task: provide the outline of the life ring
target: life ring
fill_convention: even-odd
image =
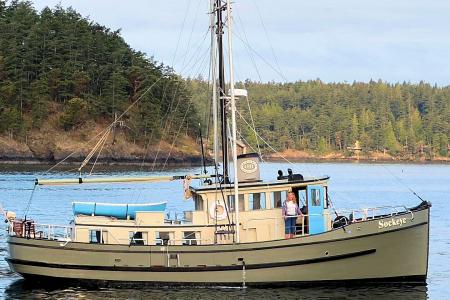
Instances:
[[[209,209],[210,215],[211,218],[217,220],[224,220],[227,216],[227,211],[224,203],[221,199],[220,201],[214,202],[212,204]],[[216,214],[216,208],[217,210],[217,217]]]

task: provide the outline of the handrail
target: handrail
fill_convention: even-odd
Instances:
[[[35,238],[53,240],[70,241],[75,239],[75,230],[74,226],[70,226],[49,224],[43,224],[35,223],[32,221],[28,221],[16,219],[9,223],[9,235],[14,236],[21,236],[29,238]]]
[[[43,238],[50,240],[57,240],[61,239],[66,240],[70,239],[71,241],[74,237],[74,233],[75,231],[73,226],[56,225],[50,224],[41,224],[35,223],[36,233],[42,232],[43,234]],[[47,231],[44,230],[47,229]]]
[[[371,219],[378,219],[383,217],[387,215],[391,216],[396,216],[401,213],[411,213],[411,220],[415,219],[414,218],[414,213],[409,209],[405,206],[399,205],[401,206],[382,206],[370,208],[358,209],[350,210],[346,209],[340,210],[334,210],[338,216],[346,217],[344,218],[346,225],[350,222],[352,222],[356,219],[360,219],[364,220]],[[388,212],[384,214],[375,215],[376,211],[382,212],[384,210]],[[362,213],[361,219],[354,216],[358,213]],[[332,225],[338,222],[341,222],[342,219],[332,221]],[[344,215],[348,212],[348,218]]]
[[[387,212],[383,215],[392,215],[390,216],[397,215],[403,212],[410,212],[410,210],[405,206],[382,206],[378,207],[369,208],[357,209],[351,209],[353,210],[347,209],[335,210],[335,212],[339,215],[343,215],[347,213],[350,214],[355,215],[355,213],[362,213],[363,215],[363,219],[372,218],[376,218],[375,214],[378,210],[378,212],[386,211]]]
[[[374,213],[377,211],[386,210],[390,209],[391,210],[390,215],[397,214],[403,212],[409,212],[410,210],[405,206],[380,206],[378,207],[367,208],[357,209],[344,209],[334,210],[336,213],[341,214],[349,213],[362,212],[368,214],[369,211],[372,212],[372,217],[375,217]],[[401,207],[402,211],[399,210]]]
[[[301,232],[300,236],[304,236],[308,234],[305,233],[305,218],[313,216],[328,216],[332,215],[328,212],[321,214],[306,214],[287,216],[289,215],[283,216],[274,217],[260,218],[255,218],[249,219],[248,218],[247,223],[254,221],[275,220],[275,225],[274,223],[275,228],[275,232],[279,231],[278,230],[278,223],[277,221],[284,218],[298,218],[300,217],[302,221],[301,224]],[[297,232],[297,230],[298,226],[294,226]]]
[[[178,245],[175,243],[179,242],[183,242],[181,243],[188,242],[188,245],[194,245],[192,244],[194,241],[197,242],[197,245],[200,245],[211,242],[213,240],[207,239],[171,239],[167,240],[167,244],[164,244],[164,239],[155,239],[155,245],[166,246],[171,246]],[[158,244],[159,241],[162,244]]]

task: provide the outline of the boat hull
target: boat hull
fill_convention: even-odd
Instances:
[[[155,284],[184,284],[240,285],[244,282],[249,285],[270,285],[311,284],[325,282],[382,282],[403,281],[422,283],[426,280],[428,260],[429,218],[429,206],[412,213],[353,223],[343,228],[320,234],[286,240],[228,245],[176,246],[148,246],[106,245],[78,243],[70,242],[64,245],[57,241],[39,240],[12,237],[8,239],[9,253],[8,262],[12,269],[26,278],[55,279],[70,281],[82,281],[93,284],[110,283]]]

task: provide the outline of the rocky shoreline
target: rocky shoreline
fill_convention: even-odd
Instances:
[[[159,144],[145,148],[118,138],[117,143],[105,145],[97,159],[97,153],[92,157],[91,162],[97,160],[96,164],[106,166],[151,166],[158,167],[163,166],[170,167],[201,166],[202,160],[198,144],[187,138],[176,147],[172,147],[166,143]],[[25,142],[20,142],[0,136],[0,165],[52,165],[64,160],[62,164],[71,166],[80,164],[90,152],[91,148],[81,142],[75,143],[65,137],[49,139],[48,136],[37,135]],[[263,155],[264,161],[283,161],[287,159],[294,162],[353,162],[376,163],[450,163],[450,157],[427,157],[423,155],[403,155],[394,157],[382,152],[372,152],[356,155],[346,155],[346,153],[336,152],[324,154],[289,149],[280,153]]]
[[[7,165],[51,165],[61,162],[62,165],[80,165],[83,160],[88,156],[93,147],[93,145],[67,135],[36,134],[21,142],[5,137],[0,137],[0,164]],[[187,137],[180,138],[178,145],[173,147],[165,142],[160,142],[150,146],[146,147],[129,142],[119,136],[114,143],[110,142],[93,154],[89,163],[95,162],[99,165],[118,165],[141,166],[191,166],[201,164],[202,160],[198,145],[191,138]]]

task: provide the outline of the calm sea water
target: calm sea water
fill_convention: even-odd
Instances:
[[[362,287],[340,287],[323,285],[322,287],[262,289],[253,288],[239,289],[227,287],[205,288],[111,289],[89,290],[77,287],[42,287],[30,286],[17,275],[10,271],[4,259],[0,259],[0,295],[8,299],[141,299],[145,298],[166,299],[226,299],[230,298],[247,299],[263,298],[268,299],[416,299],[450,299],[450,165],[378,164],[346,163],[297,163],[293,165],[278,163],[266,163],[261,166],[263,179],[274,179],[278,169],[285,170],[290,167],[297,173],[308,175],[331,175],[330,194],[335,208],[360,208],[387,205],[399,205],[414,206],[421,201],[410,192],[409,187],[425,199],[432,202],[429,272],[427,286],[389,285]],[[123,202],[129,203],[167,201],[171,215],[192,208],[192,202],[181,201],[183,193],[181,182],[151,184],[97,185],[82,185],[58,187],[38,187],[30,201],[35,177],[58,177],[62,174],[54,173],[45,175],[42,171],[9,169],[0,165],[0,199],[5,209],[15,211],[19,217],[23,216],[29,204],[28,218],[33,218],[40,223],[67,224],[72,219],[71,208],[71,201],[89,200],[118,203]],[[168,172],[151,172],[116,169],[100,172],[112,175],[131,175],[168,174]],[[0,254],[2,258],[6,255],[5,230],[1,229],[0,234]],[[170,173],[186,174],[199,172],[199,168],[172,169]],[[68,176],[78,176],[69,172]]]

